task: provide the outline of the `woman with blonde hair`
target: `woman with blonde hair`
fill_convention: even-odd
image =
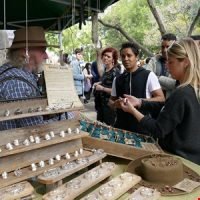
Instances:
[[[180,84],[176,90],[170,95],[156,120],[148,116],[145,116],[136,109],[138,107],[144,107],[153,109],[158,106],[155,102],[146,102],[129,95],[125,95],[125,98],[121,100],[120,104],[123,110],[130,113],[135,116],[141,125],[153,136],[159,139],[159,143],[164,150],[181,156],[198,164],[200,164],[200,127],[199,123],[200,109],[200,49],[193,39],[186,38],[173,43],[168,49],[167,52],[168,57],[167,64],[170,73],[172,77],[180,82]]]

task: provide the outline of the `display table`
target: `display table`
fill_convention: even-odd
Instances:
[[[192,192],[188,194],[176,196],[162,196],[161,195],[160,200],[198,200],[199,197],[200,199],[200,188],[197,188]],[[127,166],[130,161],[131,160],[128,160],[120,158],[108,156],[102,161],[109,161],[114,162],[119,166],[117,170],[114,172],[113,177],[117,176],[117,175],[126,171]],[[42,196],[45,192],[45,190],[44,186],[43,186],[38,183],[33,183],[31,184],[35,187],[35,191],[34,196],[35,194],[34,200],[42,200]],[[184,164],[191,168],[199,174],[200,174],[200,166],[193,163],[189,161],[182,158],[181,159]],[[95,189],[101,185],[101,183],[94,188],[92,188],[77,198],[75,199],[80,199],[84,196],[90,193]],[[123,200],[124,200],[131,195],[127,193],[125,194],[118,199]],[[66,180],[63,181],[67,181],[67,178]],[[76,176],[75,174],[74,176]]]

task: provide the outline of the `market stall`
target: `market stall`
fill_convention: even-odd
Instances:
[[[200,167],[188,161],[181,159],[184,165],[173,157],[167,157],[168,160],[163,159],[163,151],[152,137],[145,137],[137,133],[131,133],[123,130],[110,128],[98,123],[85,120],[78,118],[71,120],[55,121],[51,123],[1,131],[0,150],[0,199],[60,199],[104,199],[108,200],[113,199],[135,199],[134,195],[139,195],[141,199],[197,199],[200,193],[199,184],[200,180],[199,175],[200,171]],[[6,1],[0,1],[1,19],[1,28],[8,29],[12,29],[34,25],[42,26],[48,30],[61,30],[78,22],[82,25],[88,16],[88,11],[95,12],[103,11],[108,6],[116,1],[62,1],[58,0],[28,1]],[[15,120],[29,117],[42,116],[53,114],[57,114],[82,110],[83,106],[76,94],[73,84],[72,74],[69,68],[58,65],[46,65],[44,69],[46,84],[47,96],[43,98],[25,99],[5,101],[0,102],[0,121]],[[153,187],[151,184],[147,185],[141,185],[144,176],[132,171],[137,161],[142,155],[145,159],[147,155],[156,160],[155,164],[153,159],[153,165],[166,163],[170,161],[170,165],[166,165],[164,169],[180,167],[187,165],[188,167],[178,179],[177,183],[184,181],[185,177],[190,178],[191,182],[182,182],[186,184],[185,190],[189,188],[192,190],[186,191],[176,189],[166,183],[163,188]],[[139,190],[139,194],[135,194],[136,190],[139,186],[146,186],[147,188]],[[74,15],[73,10],[78,12],[78,15]]]

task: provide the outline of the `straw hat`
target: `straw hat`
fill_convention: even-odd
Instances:
[[[142,186],[151,188],[156,189],[164,196],[168,196],[185,194],[186,192],[183,191],[172,187],[173,186],[184,179],[185,178],[198,182],[200,182],[200,176],[195,172],[191,169],[185,165],[181,163],[182,165],[180,169],[178,170],[182,171],[181,178],[179,175],[179,181],[175,183],[173,179],[174,177],[172,176],[176,176],[176,173],[170,176],[170,175],[171,174],[167,175],[161,172],[157,177],[156,178],[154,174],[144,174],[148,172],[146,171],[145,171],[143,163],[144,162],[150,158],[163,157],[169,157],[179,162],[181,160],[171,155],[165,154],[150,154],[141,157],[129,163],[126,171],[140,176],[142,177],[142,180],[132,189],[136,189]],[[155,167],[157,166],[153,166],[155,172],[156,172],[160,170]],[[169,182],[170,179],[172,179],[172,182]],[[168,179],[168,183],[166,183],[167,178]],[[179,173],[178,171],[177,169],[177,173]]]
[[[41,27],[35,26],[31,26],[33,27],[30,27],[19,29],[14,32],[15,36],[12,44],[10,48],[12,49],[25,48],[27,44],[28,47],[57,47],[59,46],[52,45],[48,45],[46,40],[45,37],[45,33],[43,28]],[[27,34],[27,42],[26,39],[26,32]]]

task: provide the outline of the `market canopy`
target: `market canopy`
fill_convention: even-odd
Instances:
[[[84,24],[85,20],[90,16],[92,12],[102,12],[109,6],[119,0],[0,0],[0,29],[15,30],[15,29],[25,27],[26,23],[30,26],[41,26],[48,30],[62,30],[71,26],[77,23],[79,23],[80,28]]]

